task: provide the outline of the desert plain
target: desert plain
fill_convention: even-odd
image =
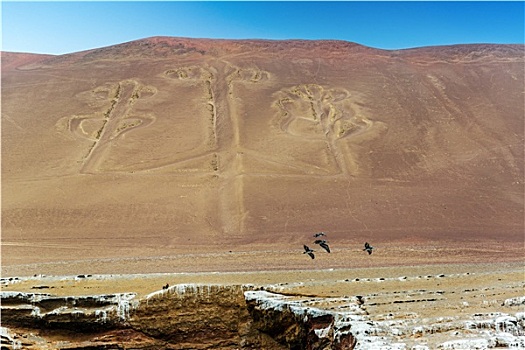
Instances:
[[[134,292],[144,296],[167,284],[185,283],[286,285],[297,294],[325,296],[384,293],[384,298],[394,301],[400,291],[422,290],[446,296],[428,303],[379,303],[367,311],[382,316],[395,306],[418,317],[500,311],[505,300],[524,294],[524,45],[461,45],[386,51],[340,41],[240,41],[157,37],[60,56],[2,52],[2,265],[3,291],[30,291],[44,284],[50,293],[67,294]],[[313,233],[324,231],[332,252],[328,253],[314,243]],[[315,260],[302,253],[304,243],[317,250]],[[368,240],[375,248],[371,256],[361,249]],[[73,278],[77,275],[99,276],[82,280]]]

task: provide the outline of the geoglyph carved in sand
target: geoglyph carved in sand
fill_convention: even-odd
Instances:
[[[270,154],[249,148],[241,142],[241,121],[236,109],[244,103],[234,92],[234,84],[245,84],[264,83],[271,79],[271,74],[256,67],[239,67],[223,62],[216,67],[208,66],[186,66],[169,69],[160,75],[175,82],[179,88],[186,86],[200,89],[202,95],[189,103],[204,103],[208,114],[203,145],[187,150],[178,150],[176,157],[147,164],[136,170],[163,171],[189,167],[200,173],[239,173],[246,170],[242,165],[243,159],[254,158],[259,162],[271,164],[272,171],[280,173],[278,163]],[[267,108],[277,108],[279,113],[272,123],[299,142],[320,142],[326,145],[327,156],[334,165],[315,164],[309,166],[323,170],[325,175],[352,174],[359,170],[352,145],[378,137],[379,133],[387,127],[384,123],[371,120],[361,109],[357,100],[349,91],[341,88],[331,88],[315,84],[302,84],[274,92],[275,102]],[[93,141],[82,160],[81,173],[112,171],[111,166],[102,166],[116,140],[120,142],[126,133],[151,125],[158,117],[152,114],[134,113],[133,107],[137,100],[156,95],[157,87],[145,86],[130,78],[114,84],[108,83],[77,95],[91,106],[100,107],[100,111],[93,114],[72,116],[61,119],[56,126],[62,131],[66,128],[73,137]],[[282,171],[295,164],[297,169],[305,168],[303,175],[311,174],[307,164],[292,155],[289,163]],[[243,105],[246,110],[250,107]]]
[[[279,129],[297,138],[325,142],[329,152],[337,164],[337,173],[352,174],[358,170],[354,153],[348,144],[358,143],[378,137],[380,132],[386,129],[386,124],[369,119],[359,106],[357,98],[348,91],[341,88],[327,88],[317,84],[302,84],[278,92],[274,106],[280,111],[275,121]]]
[[[65,129],[63,124],[67,122],[67,129],[74,137],[93,141],[82,161],[81,173],[94,173],[99,172],[100,165],[103,161],[108,149],[115,140],[123,137],[126,133],[139,127],[149,126],[155,119],[154,114],[138,115],[133,114],[133,106],[139,98],[146,98],[156,94],[156,88],[149,86],[144,86],[134,80],[129,79],[121,81],[115,84],[107,84],[77,95],[78,99],[85,100],[91,106],[101,107],[101,111],[90,115],[75,115],[61,119],[57,124],[58,129]]]

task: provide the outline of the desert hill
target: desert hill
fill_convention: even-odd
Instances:
[[[300,250],[316,231],[327,231],[335,253],[314,261],[321,267],[344,267],[366,264],[381,265],[431,262],[522,260],[524,223],[524,45],[461,45],[386,51],[342,41],[217,40],[156,37],[103,48],[57,56],[2,52],[2,271],[34,273],[54,264],[74,273],[87,272],[86,268],[124,263],[122,269],[146,271],[199,270],[195,265],[202,258],[208,269],[267,269],[312,266]],[[361,262],[360,248],[365,239],[381,247],[375,261]]]

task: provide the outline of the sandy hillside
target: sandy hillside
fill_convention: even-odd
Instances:
[[[394,51],[384,51],[340,41],[222,41],[158,37],[61,56],[2,53],[2,82],[2,275],[132,273],[350,268],[422,264],[521,261],[523,257],[524,207],[524,100],[523,45],[465,45]],[[334,252],[311,261],[302,252],[303,244],[313,245],[312,233],[326,231]],[[365,260],[361,248],[366,240],[377,246],[377,253]]]

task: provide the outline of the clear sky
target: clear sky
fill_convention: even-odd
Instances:
[[[360,2],[352,1],[322,2],[280,1],[182,2],[172,1],[150,2],[99,1],[73,2],[56,1],[50,2],[24,2],[3,0],[2,5],[2,51],[62,54],[107,46],[152,36],[171,36],[200,38],[249,39],[340,39],[382,49],[397,49],[424,46],[469,43],[524,43],[524,22],[525,10],[523,1],[480,1],[457,2],[453,1],[421,2],[412,1],[402,2],[394,1],[380,2],[372,1]]]

